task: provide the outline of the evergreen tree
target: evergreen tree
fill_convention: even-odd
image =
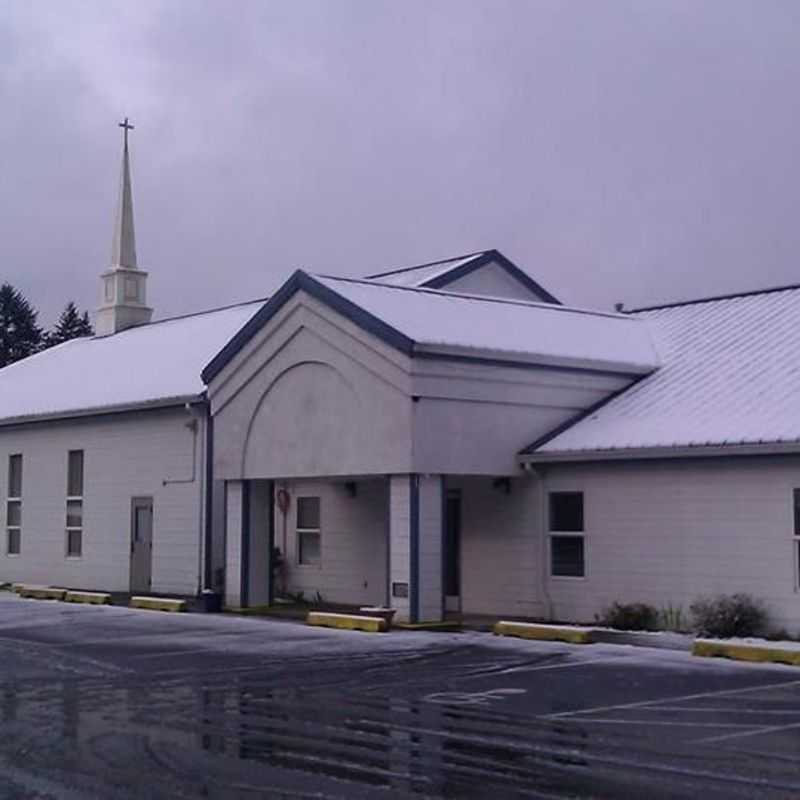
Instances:
[[[0,368],[31,355],[39,350],[42,343],[43,336],[41,328],[37,324],[37,312],[19,291],[6,282],[0,286]]]
[[[62,312],[54,329],[46,335],[46,346],[49,347],[73,339],[93,335],[94,331],[89,319],[88,312],[79,313],[74,303],[70,301]]]

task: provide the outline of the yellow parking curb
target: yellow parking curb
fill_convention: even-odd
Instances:
[[[378,633],[387,631],[386,621],[382,618],[336,613],[316,612],[312,611],[307,614],[306,623],[309,625]]]
[[[20,597],[37,599],[58,600],[63,600],[67,590],[44,586],[21,585],[18,591]]]
[[[782,649],[778,643],[774,646],[768,645],[731,644],[727,642],[704,639],[696,639],[693,645],[692,654],[696,656],[707,657],[721,657],[752,662],[773,663],[781,663],[800,666],[800,650],[794,650]]]
[[[560,641],[575,644],[592,644],[592,629],[586,628],[530,623],[524,623],[508,621],[498,621],[494,627],[493,631],[495,635],[547,641]]]
[[[129,607],[134,608],[172,612],[185,612],[187,605],[185,600],[173,598],[163,598],[140,596],[135,596],[130,598]]]
[[[11,586],[11,591],[18,594],[24,586],[24,584],[20,583],[12,583]]]
[[[98,605],[111,605],[111,595],[107,593],[88,592],[80,591],[67,591],[64,597],[64,602]]]

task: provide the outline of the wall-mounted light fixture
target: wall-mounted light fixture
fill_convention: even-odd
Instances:
[[[494,479],[492,484],[493,488],[499,491],[503,491],[507,494],[511,494],[511,479],[507,477],[499,477]]]
[[[344,485],[347,492],[351,498],[355,498],[357,495],[357,483],[354,481],[347,481]]]

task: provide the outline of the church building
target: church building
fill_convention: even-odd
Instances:
[[[441,621],[449,612],[589,622],[614,600],[685,609],[701,594],[747,592],[765,601],[775,626],[800,631],[800,416],[795,399],[800,388],[800,287],[786,287],[618,313],[567,307],[496,249],[357,278],[296,272],[268,299],[152,322],[146,275],[137,262],[126,120],[120,196],[109,269],[102,273],[95,336],[67,342],[0,370],[0,580],[119,592],[194,595],[205,589],[220,591],[230,609],[270,605],[278,594],[320,597],[331,603],[392,606],[401,621]]]

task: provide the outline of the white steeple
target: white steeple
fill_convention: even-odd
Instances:
[[[119,200],[112,241],[111,268],[101,275],[101,303],[96,316],[95,329],[98,336],[111,335],[132,326],[150,322],[153,311],[146,303],[146,286],[147,272],[138,269],[136,253],[128,139],[128,132],[134,128],[126,119],[118,125],[124,130],[124,141]]]

